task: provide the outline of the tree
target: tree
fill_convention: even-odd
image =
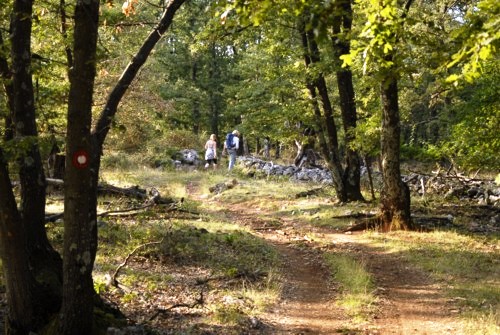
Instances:
[[[337,84],[340,102],[340,106],[344,130],[345,154],[345,167],[342,178],[346,191],[348,200],[365,200],[361,194],[360,177],[360,157],[359,152],[355,149],[354,144],[356,140],[355,132],[357,123],[357,115],[352,70],[348,67],[342,68],[340,58],[342,55],[350,53],[350,36],[352,28],[353,12],[350,0],[338,0],[334,2],[334,13],[332,31],[332,44],[335,56]]]
[[[412,3],[412,0],[407,1],[400,17],[398,17],[398,10],[397,1],[388,0],[380,2],[371,0],[362,3],[364,13],[367,21],[360,36],[363,40],[358,40],[358,45],[354,55],[362,51],[364,56],[364,69],[372,65],[380,82],[380,96],[382,112],[381,139],[381,154],[383,181],[383,188],[381,194],[381,217],[383,230],[402,229],[413,229],[410,212],[410,198],[409,189],[401,179],[400,162],[400,122],[398,92],[398,79],[400,75],[402,55],[397,53],[398,43],[405,19]],[[345,55],[341,57],[349,64],[351,60],[351,55]]]
[[[94,171],[89,168],[89,161],[93,152],[97,149],[92,141],[91,132],[93,90],[96,71],[96,53],[98,32],[99,0],[92,1],[77,1],[75,9],[74,43],[73,50],[73,64],[70,74],[70,86],[67,117],[68,121],[66,140],[66,157],[64,199],[64,233],[63,294],[60,329],[60,334],[91,334],[93,326],[93,287],[92,272],[97,246],[97,219],[96,215],[97,201],[97,189],[98,169]]]
[[[326,162],[333,176],[335,190],[340,201],[363,200],[360,187],[360,160],[353,144],[356,122],[356,112],[354,98],[354,89],[350,69],[341,69],[338,57],[344,52],[348,52],[349,44],[345,37],[350,33],[352,11],[348,2],[337,1],[333,7],[320,1],[306,2],[287,2],[251,1],[244,4],[240,3],[230,4],[224,14],[224,19],[234,18],[228,14],[234,12],[235,20],[241,25],[247,24],[266,28],[265,32],[258,44],[263,45],[265,40],[278,35],[266,32],[281,30],[281,26],[292,26],[299,16],[298,29],[299,39],[292,40],[302,48],[302,53],[288,51],[286,57],[296,62],[295,57],[299,56],[303,57],[308,78],[304,78],[304,72],[297,74],[295,81],[307,81],[306,86],[309,93],[309,106],[304,105],[299,99],[295,99],[294,104],[300,106],[299,115],[291,116],[290,119],[296,119],[310,123],[313,119],[322,155]],[[334,63],[337,63],[337,80],[339,92],[342,118],[344,129],[344,144],[346,148],[345,160],[341,157],[337,124],[327,81],[328,70],[332,67],[332,60],[323,61],[325,53],[320,51],[320,43],[329,35],[328,28],[336,35],[333,41],[334,53]],[[277,38],[273,42],[273,46],[279,45],[284,42]],[[332,12],[336,13],[333,19],[328,16]],[[259,88],[263,90],[263,83],[259,81]],[[309,115],[307,122],[303,115]],[[284,116],[291,112],[283,111]],[[269,104],[262,107],[269,109]],[[345,163],[346,169],[341,165]],[[259,67],[259,73],[263,70]],[[308,112],[312,108],[313,113]]]
[[[303,20],[299,25],[299,29],[302,39],[302,43],[304,50],[304,57],[306,66],[313,74],[308,78],[307,85],[313,103],[313,107],[316,118],[316,125],[322,153],[328,165],[333,178],[334,186],[339,201],[343,202],[347,201],[347,194],[344,183],[342,179],[342,170],[336,125],[333,116],[333,111],[328,94],[325,80],[321,72],[317,73],[309,68],[313,65],[319,63],[320,59],[319,50],[313,31],[315,26],[309,24],[309,28],[307,28],[308,22]],[[319,93],[319,99],[322,103],[323,115],[322,115],[318,104],[315,99]]]
[[[186,0],[174,0],[167,6],[159,23],[151,33],[126,69],[109,98],[94,128],[91,132],[93,88],[95,75],[99,1],[78,1],[75,10],[75,20],[72,70],[70,74],[71,84],[68,106],[67,151],[65,197],[64,278],[60,326],[51,331],[58,334],[91,334],[93,329],[93,302],[94,294],[91,274],[97,245],[96,207],[97,203],[97,185],[101,155],[105,139],[120,100],[155,45],[171,24],[175,13]],[[9,311],[7,322],[8,334],[25,334],[40,330],[48,321],[50,314],[57,311],[61,302],[55,294],[42,294],[47,293],[34,272],[36,262],[29,257],[32,239],[45,241],[44,221],[45,181],[38,148],[31,71],[31,48],[31,22],[32,2],[19,0],[14,3],[11,40],[12,46],[13,92],[13,114],[15,137],[23,147],[19,162],[20,170],[22,211],[18,211],[12,188],[4,149],[0,150],[0,192],[2,199],[0,210],[0,225],[1,255],[5,274]]]

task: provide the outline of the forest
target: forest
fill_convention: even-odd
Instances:
[[[0,335],[167,334],[498,334],[500,330],[500,158],[500,89],[499,72],[500,2],[493,0],[192,0],[60,1],[6,0],[0,11],[0,274]],[[240,133],[237,166],[228,172],[224,138],[235,129]],[[213,133],[217,141],[218,166],[213,170],[204,168],[205,143]]]

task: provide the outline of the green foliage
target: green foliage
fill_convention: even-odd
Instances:
[[[359,1],[358,6],[355,10],[363,14],[366,21],[357,39],[353,40],[350,54],[343,55],[340,57],[344,62],[345,67],[353,65],[353,60],[358,54],[362,54],[363,60],[362,70],[365,74],[372,68],[379,70],[390,69],[395,68],[395,59],[387,59],[387,56],[393,54],[393,50],[397,47],[397,38],[403,23],[398,8],[398,4],[396,0],[386,0],[382,1],[372,0]]]
[[[434,146],[429,146],[425,147],[421,146],[414,146],[403,144],[400,150],[401,158],[404,160],[410,160],[422,162],[430,162],[437,161],[443,158],[443,154],[439,152],[439,150],[436,151]]]
[[[490,62],[485,68],[484,74],[476,80],[475,84],[463,86],[457,93],[462,99],[451,107],[455,118],[448,140],[442,146],[443,152],[461,167],[469,169],[475,169],[480,168],[492,170],[498,170],[500,166],[498,155],[500,151],[500,139],[497,134],[500,127],[500,100],[498,96],[500,89],[500,78],[499,74],[500,66],[498,62]]]
[[[447,65],[448,69],[460,64],[461,70],[459,73],[454,73],[447,78],[448,82],[452,82],[458,84],[458,80],[462,78],[471,83],[480,77],[482,69],[482,65],[489,59],[498,59],[496,52],[499,45],[500,35],[500,22],[499,18],[500,12],[500,3],[495,0],[480,0],[475,7],[471,5],[464,19],[464,24],[459,27],[453,34],[456,39],[462,44],[461,48],[452,56],[452,60]]]
[[[240,323],[245,319],[245,315],[239,306],[231,305],[228,306],[222,305],[215,307],[214,315],[214,319],[222,324],[231,325],[236,325]]]

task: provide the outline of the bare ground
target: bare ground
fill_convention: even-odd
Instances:
[[[414,335],[461,334],[461,329],[453,302],[446,299],[441,286],[445,284],[436,282],[427,274],[406,263],[397,256],[372,247],[367,244],[362,234],[345,234],[325,229],[313,228],[301,222],[282,217],[279,228],[269,224],[255,208],[247,208],[243,206],[217,203],[226,207],[227,212],[234,222],[252,229],[254,234],[274,245],[284,259],[282,271],[283,285],[279,302],[256,320],[250,320],[247,327],[216,327],[203,323],[204,307],[195,305],[201,294],[205,294],[205,299],[209,299],[210,292],[205,292],[203,287],[199,286],[195,279],[205,276],[201,268],[180,268],[164,260],[157,261],[138,258],[130,262],[130,267],[160,274],[169,273],[173,279],[168,291],[153,291],[138,284],[132,288],[135,292],[150,291],[151,296],[139,296],[134,303],[120,303],[120,309],[135,323],[149,324],[160,334],[239,334],[308,335],[347,334],[354,335],[383,334]],[[339,290],[321,256],[326,247],[318,245],[310,236],[312,232],[331,242],[325,249],[329,251],[351,254],[364,262],[375,279],[378,301],[375,311],[366,323],[355,323],[336,302],[339,295]],[[173,309],[155,317],[159,309],[174,305],[180,301],[187,302],[186,306]],[[107,294],[108,301],[119,303],[120,297],[113,294]],[[195,184],[186,186],[193,197],[197,197]],[[212,282],[210,289],[215,292],[222,283]],[[0,298],[0,320],[6,302]]]
[[[283,218],[279,229],[270,228],[264,229],[266,222],[254,219],[263,214],[260,210],[257,214],[253,209],[235,205],[228,207],[235,222],[252,227],[257,235],[267,240],[274,245],[286,261],[282,270],[284,277],[284,288],[279,303],[261,318],[271,327],[265,334],[385,334],[406,335],[461,334],[461,327],[456,315],[456,310],[451,302],[447,300],[441,288],[442,283],[434,282],[428,274],[413,267],[396,256],[369,246],[361,233],[347,234],[307,226],[302,223]],[[376,292],[378,301],[375,311],[368,322],[357,324],[337,305],[338,291],[334,282],[321,257],[321,248],[308,236],[312,233],[318,234],[332,242],[327,247],[328,251],[351,254],[362,261],[374,278],[377,288]]]

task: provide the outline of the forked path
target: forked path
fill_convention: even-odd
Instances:
[[[312,334],[324,335],[331,334],[337,334],[344,328],[344,324],[350,320],[341,309],[335,304],[336,292],[330,273],[323,263],[321,253],[316,250],[296,243],[301,240],[305,243],[309,243],[307,237],[302,236],[291,226],[281,229],[268,228],[265,220],[258,219],[256,213],[251,214],[251,210],[232,205],[229,209],[229,214],[235,222],[253,229],[255,235],[266,240],[276,248],[280,254],[283,261],[281,272],[282,280],[282,287],[280,299],[275,306],[259,317],[266,326],[261,329],[259,334],[287,335]]]
[[[453,314],[456,310],[450,302],[446,300],[439,284],[432,280],[429,275],[413,267],[397,256],[371,246],[363,239],[363,235],[349,235],[320,230],[311,231],[311,227],[298,221],[282,218],[279,229],[268,224],[261,211],[239,205],[226,205],[229,214],[235,222],[252,228],[255,234],[273,244],[281,254],[284,260],[282,272],[283,280],[283,288],[281,298],[277,305],[260,318],[268,325],[267,330],[262,330],[260,334],[319,334],[360,334],[429,335],[446,334],[461,335],[461,326]],[[323,262],[320,249],[308,236],[312,233],[317,236],[321,235],[323,240],[332,241],[328,251],[352,255],[362,261],[375,280],[378,301],[374,312],[369,321],[358,325],[335,303],[339,292]]]

